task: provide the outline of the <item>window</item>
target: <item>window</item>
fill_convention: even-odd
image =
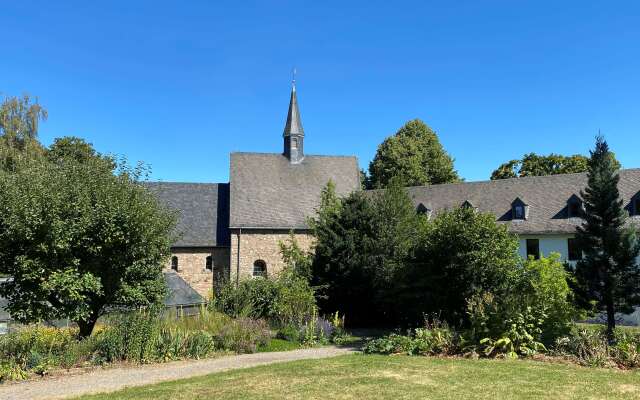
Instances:
[[[297,149],[298,147],[298,138],[294,138],[296,137],[292,138],[291,144],[291,148],[293,149]]]
[[[528,217],[528,205],[523,201],[519,198],[516,198],[512,203],[512,219],[515,220],[526,220]]]
[[[253,276],[256,277],[262,277],[266,278],[267,276],[267,268],[266,263],[262,260],[256,260],[253,265]]]
[[[516,219],[520,220],[525,219],[524,216],[524,206],[520,205],[516,205],[513,209],[513,219]]]
[[[569,200],[567,204],[568,216],[570,218],[578,217],[582,217],[583,215],[583,207],[582,200],[574,194]]]
[[[532,257],[535,259],[539,259],[540,257],[539,243],[539,239],[526,239],[526,243],[527,257]]]
[[[213,271],[213,263],[212,256],[207,256],[206,259],[205,269],[211,271]]]
[[[178,269],[179,264],[178,263],[178,258],[177,256],[173,256],[171,260],[171,269],[175,271],[179,270]]]
[[[568,260],[571,261],[576,261],[582,259],[582,252],[579,246],[578,240],[575,238],[569,238],[568,241]]]

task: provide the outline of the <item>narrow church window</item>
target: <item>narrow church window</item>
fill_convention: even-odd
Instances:
[[[292,137],[291,145],[292,149],[297,149],[298,147],[298,139],[294,137],[293,139]]]
[[[205,269],[211,271],[213,270],[213,263],[212,256],[207,256],[206,259]]]
[[[527,257],[532,257],[535,259],[540,259],[539,239],[526,239],[526,243]]]
[[[175,271],[179,270],[178,269],[178,258],[177,256],[173,256],[171,260],[171,269]]]
[[[253,276],[256,277],[262,277],[266,278],[267,276],[267,268],[266,263],[262,260],[256,260],[253,265]]]

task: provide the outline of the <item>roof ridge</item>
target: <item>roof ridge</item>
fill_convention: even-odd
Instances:
[[[405,188],[409,189],[413,188],[436,187],[463,185],[472,185],[492,183],[500,183],[505,184],[509,182],[519,182],[531,180],[537,180],[558,179],[571,176],[585,175],[587,172],[578,172],[576,173],[559,174],[545,175],[541,175],[518,177],[501,179],[464,182],[457,182],[441,184],[408,186]],[[618,171],[621,173],[629,171],[640,171],[640,168],[625,168]]]
[[[282,153],[262,152],[232,152],[229,154],[233,155],[237,154],[242,155],[260,155],[275,156],[279,156],[286,157]],[[304,158],[311,157],[336,158],[354,158],[358,159],[356,155],[335,155],[315,154],[306,154]]]
[[[230,183],[228,182],[192,182],[170,181],[145,181],[141,183],[148,184],[173,184],[194,185],[226,185]]]

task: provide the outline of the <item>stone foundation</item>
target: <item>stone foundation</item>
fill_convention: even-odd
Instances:
[[[252,277],[254,262],[258,260],[262,260],[266,263],[268,276],[272,276],[276,275],[283,269],[284,265],[280,251],[279,242],[288,242],[290,235],[290,231],[284,230],[257,230],[253,229],[249,230],[242,230],[234,229],[231,234],[231,249],[230,272],[231,282]],[[307,231],[295,231],[294,236],[299,246],[304,250],[310,249],[313,244],[314,237]]]
[[[206,260],[208,256],[212,256],[213,265],[212,266],[214,271],[220,271],[226,275],[229,268],[229,248],[221,247],[214,247],[210,248],[172,248],[172,256],[178,257],[178,268],[177,272],[181,278],[202,296],[206,298],[210,298],[214,284],[214,272],[206,269]],[[164,270],[167,271],[171,270],[171,257],[165,266]]]

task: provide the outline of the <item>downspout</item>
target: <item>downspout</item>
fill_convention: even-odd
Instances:
[[[236,270],[237,268],[236,275],[236,286],[237,288],[239,284],[240,264],[240,253],[241,247],[240,242],[241,238],[242,228],[239,228],[237,236],[237,263]]]

